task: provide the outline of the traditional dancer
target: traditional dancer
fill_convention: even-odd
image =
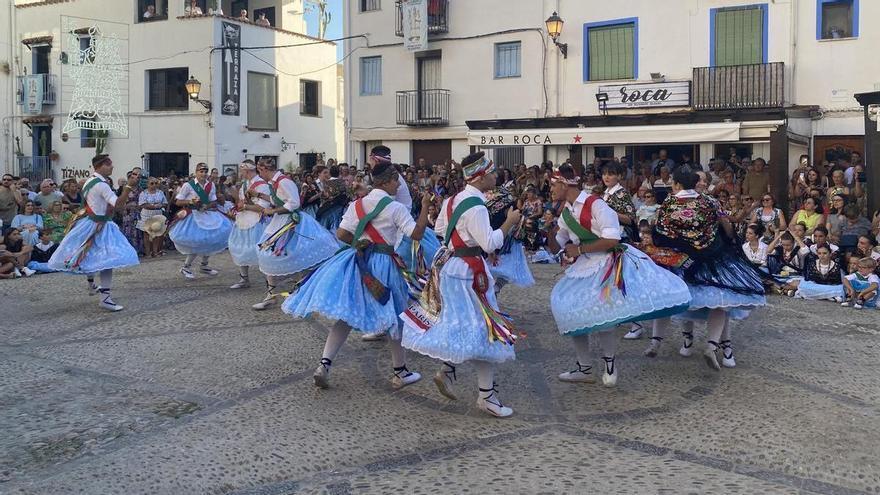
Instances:
[[[736,238],[731,224],[715,200],[694,190],[700,177],[689,167],[683,166],[676,170],[673,177],[672,195],[660,206],[652,240],[658,249],[651,254],[654,259],[681,276],[688,285],[692,298],[689,315],[707,320],[708,340],[703,355],[708,366],[716,371],[721,369],[717,356],[721,338],[732,312],[738,319],[747,316],[742,312],[766,304],[763,274],[748,261],[739,246],[731,240]],[[654,321],[652,342],[644,354],[649,357],[655,357],[669,324],[669,318],[661,318]],[[733,356],[728,337],[724,357]],[[685,347],[692,345],[692,334],[685,334]]]
[[[393,246],[403,234],[417,240],[421,238],[427,223],[427,206],[432,199],[426,195],[423,199],[424,208],[417,222],[413,220],[408,209],[390,197],[398,188],[399,175],[392,164],[378,164],[373,170],[374,189],[365,197],[354,201],[345,212],[337,234],[339,239],[352,247],[341,251],[320,266],[297,291],[282,304],[283,311],[295,317],[303,318],[313,313],[319,313],[328,318],[337,320],[327,338],[320,363],[314,374],[315,386],[328,389],[331,365],[352,329],[359,332],[386,331],[390,333],[393,374],[391,379],[393,388],[400,388],[415,382],[422,378],[419,374],[408,370],[405,363],[405,354],[400,342],[400,322],[398,315],[406,309],[409,298],[408,285],[403,273],[404,266],[394,253]]]
[[[180,274],[190,280],[195,278],[191,268],[196,257],[201,255],[200,273],[215,277],[219,272],[208,265],[210,255],[219,253],[227,248],[229,236],[232,229],[232,223],[225,215],[216,210],[217,197],[214,183],[207,179],[209,169],[206,163],[198,163],[196,169],[195,178],[183,183],[176,197],[176,204],[182,208],[169,231],[169,236],[178,251],[186,256],[184,263],[180,270]]]
[[[250,288],[249,267],[258,265],[257,246],[261,239],[268,223],[268,217],[263,216],[263,211],[271,206],[269,201],[262,198],[269,198],[271,193],[268,183],[257,174],[255,161],[246,158],[239,166],[239,176],[242,180],[238,195],[235,213],[235,224],[229,236],[229,251],[234,263],[239,267],[240,280],[229,288],[234,289]]]
[[[439,241],[432,230],[426,230],[423,236],[417,243],[407,236],[403,236],[395,247],[395,251],[401,258],[410,271],[417,274],[426,271],[440,246]],[[392,164],[391,151],[387,146],[380,145],[372,148],[366,164],[372,169],[381,164]],[[398,174],[398,189],[393,195],[394,200],[404,205],[408,211],[412,210],[413,200],[408,186],[396,165],[393,165]],[[362,335],[362,341],[375,341],[383,339],[386,335],[384,331],[378,332],[367,332]]]
[[[130,173],[119,197],[114,192],[109,183],[113,170],[113,162],[107,154],[101,154],[93,157],[92,164],[95,172],[83,187],[81,194],[84,201],[84,206],[70,224],[62,241],[48,262],[49,269],[86,274],[90,294],[100,293],[99,307],[109,311],[120,311],[124,307],[115,303],[111,297],[112,269],[139,265],[137,253],[112,220],[113,210],[123,206],[127,203],[129,195],[140,179],[139,174],[134,171]],[[100,273],[100,286],[96,285],[94,279],[94,273]]]
[[[488,257],[490,271],[495,279],[495,288],[496,296],[507,283],[523,288],[533,286],[535,281],[530,269],[528,260],[526,256],[524,241],[524,230],[521,222],[505,237],[503,246]],[[496,182],[496,190],[490,194],[486,205],[490,215],[490,223],[493,229],[500,228],[506,218],[507,211],[516,206],[516,198],[510,189],[503,183],[503,179],[499,176]]]
[[[520,222],[521,214],[515,209],[509,210],[505,223],[497,231],[491,228],[484,193],[494,188],[496,179],[493,163],[485,157],[482,151],[463,158],[462,165],[467,184],[463,191],[444,202],[435,228],[438,233],[442,232],[447,249],[436,256],[431,279],[422,294],[427,297],[439,288],[443,303],[438,313],[434,302],[414,305],[404,313],[403,346],[420,353],[444,361],[443,369],[435,374],[434,381],[441,393],[451,399],[455,399],[456,364],[474,360],[477,371],[479,392],[477,407],[496,417],[509,417],[514,411],[501,403],[494,381],[494,364],[514,359],[514,334],[509,318],[499,311],[493,288],[494,280],[481,255],[501,248],[505,236]]]
[[[349,199],[347,187],[344,181],[339,178],[339,169],[337,165],[333,165],[320,170],[319,175],[322,194],[319,208],[316,212],[315,217],[319,224],[328,231],[332,233],[338,228],[347,205],[349,204]]]
[[[630,322],[670,316],[687,310],[691,298],[686,284],[673,274],[655,264],[648,256],[632,246],[619,243],[622,235],[618,215],[601,198],[581,190],[580,182],[571,166],[563,164],[554,177],[551,188],[554,200],[566,201],[555,238],[548,239],[551,249],[558,252],[564,249],[563,265],[568,267],[563,278],[556,284],[551,294],[551,308],[560,333],[571,337],[577,356],[577,368],[559,375],[559,380],[567,382],[595,382],[589,363],[588,334],[598,333],[605,364],[602,378],[604,385],[611,387],[616,385],[619,373],[615,363],[618,340],[617,327]]]
[[[260,177],[269,184],[270,194],[255,196],[272,204],[263,210],[263,216],[273,216],[260,240],[257,255],[260,271],[266,275],[267,283],[267,291],[263,300],[251,307],[256,310],[263,310],[275,304],[277,281],[279,277],[300,273],[330,258],[338,250],[339,245],[334,236],[319,225],[312,216],[299,214],[300,196],[296,184],[279,170],[274,160],[261,160],[257,166]]]

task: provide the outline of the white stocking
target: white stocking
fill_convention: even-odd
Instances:
[[[328,335],[323,352],[322,358],[331,361],[333,360],[351,332],[351,328],[347,323],[342,320],[338,320],[331,329]]]
[[[587,366],[590,361],[589,346],[589,339],[588,335],[580,335],[572,337],[573,348],[574,347],[578,361],[581,366]]]

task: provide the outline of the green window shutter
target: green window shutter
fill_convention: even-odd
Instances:
[[[592,81],[599,80],[630,79],[634,78],[635,42],[634,23],[616,25],[599,27],[589,29],[589,55],[590,73],[588,78]]]
[[[741,8],[716,11],[715,18],[715,66],[721,66],[756,64],[763,63],[763,11],[759,8]]]

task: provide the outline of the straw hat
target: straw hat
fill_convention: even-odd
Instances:
[[[167,218],[163,215],[155,215],[144,220],[143,225],[144,223],[143,229],[151,239],[164,235],[166,231]]]

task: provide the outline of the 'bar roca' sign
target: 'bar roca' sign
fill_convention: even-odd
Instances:
[[[598,93],[608,93],[607,109],[619,109],[653,107],[690,106],[691,85],[690,81],[676,82],[643,83],[599,86]]]

